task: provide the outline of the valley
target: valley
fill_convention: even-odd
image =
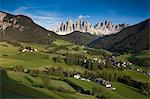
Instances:
[[[39,0],[35,2],[34,0],[23,0],[21,3],[16,0],[11,0],[7,1],[4,0],[0,1],[0,99],[149,99],[150,95],[150,45],[149,41],[150,29],[150,19],[148,15],[148,9],[146,5],[148,0],[131,0],[127,1],[119,0],[47,0]]]
[[[86,46],[81,46],[62,40],[57,40],[50,43],[52,44],[46,45],[34,43],[18,42],[0,42],[0,57],[1,75],[6,77],[5,80],[2,80],[2,85],[6,84],[13,87],[2,87],[2,89],[7,90],[7,93],[2,94],[2,97],[7,97],[9,93],[9,97],[47,97],[52,98],[65,99],[69,97],[75,99],[90,99],[98,97],[102,97],[114,99],[118,98],[121,99],[125,98],[132,99],[132,97],[137,97],[137,99],[148,99],[148,97],[140,93],[140,89],[127,83],[122,82],[118,77],[130,77],[131,80],[133,80],[144,83],[147,83],[149,79],[149,76],[143,74],[135,70],[129,70],[125,68],[120,69],[115,67],[112,67],[110,63],[105,65],[100,65],[102,66],[97,68],[82,66],[82,64],[66,63],[65,58],[67,53],[78,55],[86,57],[93,60],[94,58],[101,59],[113,55],[111,52],[103,50],[99,51],[102,53],[99,55],[87,51],[93,51],[94,49],[84,47]],[[107,88],[100,84],[97,84],[94,79],[98,78],[97,77],[106,79],[111,82],[112,86],[117,89],[113,91],[111,88]],[[36,48],[38,51],[30,52],[22,52],[21,48],[27,47]],[[73,75],[79,74],[83,77],[90,79],[90,82],[74,78]],[[121,55],[117,57],[117,61],[128,61],[128,58]],[[26,94],[18,90],[14,93],[13,89],[18,86],[26,92]],[[149,72],[149,69],[137,65],[135,68],[142,68],[143,71]],[[123,94],[120,92],[126,90],[130,93]],[[20,46],[15,46],[18,44]],[[92,65],[95,66],[97,65]]]

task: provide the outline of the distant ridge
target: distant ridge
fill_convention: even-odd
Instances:
[[[85,33],[77,31],[75,31],[71,33],[66,35],[61,36],[61,38],[72,43],[79,45],[86,45],[97,38],[99,37],[97,35],[93,35],[89,33]]]
[[[137,52],[142,50],[146,50],[150,48],[149,45],[150,29],[150,19],[148,19],[135,25],[129,27],[123,30],[116,34],[109,35],[104,37],[101,37],[88,44],[89,47],[98,48],[103,48],[108,50],[122,53],[123,52]]]

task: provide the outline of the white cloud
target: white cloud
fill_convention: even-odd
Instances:
[[[91,16],[87,15],[79,15],[78,18],[80,19],[85,18],[89,18]]]
[[[34,7],[27,6],[24,6],[20,7],[13,11],[13,14],[17,14],[16,15],[20,14],[25,15],[33,19],[34,22],[40,25],[49,30],[53,27],[51,26],[53,26],[61,20],[63,18],[61,18],[55,13],[46,12],[38,10],[38,12],[36,9],[37,7],[32,6]],[[33,7],[35,11],[33,12],[35,13],[30,12],[30,9],[33,9]]]
[[[25,10],[26,10],[30,7],[21,6],[23,7],[20,7],[13,11],[14,14],[21,14],[25,12]]]
[[[48,5],[44,6],[22,6],[13,11],[13,13],[17,15],[18,14],[26,15],[27,16],[33,19],[34,22],[40,25],[49,30],[53,28],[53,26],[59,25],[58,24],[62,21],[64,21],[62,20],[66,18],[62,17],[60,17],[60,15],[58,13],[54,12],[43,11],[38,8],[48,7]],[[78,18],[80,18],[85,19],[91,17],[88,15],[79,15]]]

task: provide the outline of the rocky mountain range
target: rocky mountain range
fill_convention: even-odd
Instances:
[[[108,35],[116,33],[129,26],[128,24],[118,24],[116,25],[111,22],[112,21],[98,22],[97,24],[93,26],[91,23],[84,19],[80,18],[79,18],[74,22],[70,20],[66,22],[63,22],[54,27],[52,30],[53,31],[60,35],[64,35],[69,34],[74,31],[86,32],[96,35],[100,35],[100,36],[104,35]]]
[[[81,28],[81,26],[83,30],[87,29],[90,25],[93,30],[96,28],[107,26],[105,28],[106,30],[111,27],[114,32],[113,33],[116,31],[120,31],[119,32],[108,36],[109,32],[106,36],[99,37],[98,35],[103,35],[101,34],[94,35],[90,34],[93,32],[89,32],[83,31],[83,32],[77,31],[72,32],[66,35],[59,35],[52,31],[47,30],[44,28],[35,23],[32,19],[26,16],[22,15],[14,15],[4,12],[0,11],[0,41],[9,40],[13,40],[18,41],[38,43],[47,44],[57,39],[61,39],[80,45],[87,45],[90,47],[101,49],[104,49],[116,52],[136,52],[149,49],[149,39],[150,31],[149,33],[150,25],[150,19],[148,19],[135,25],[131,26],[125,25],[127,24],[117,25],[113,25],[111,22],[107,21],[103,23],[99,23],[93,27],[92,27],[89,22],[85,21],[77,23],[78,29]],[[126,28],[122,30],[121,26],[122,27],[126,27]],[[68,24],[74,23],[70,21]],[[72,29],[75,29],[70,27],[69,29],[74,30]],[[73,25],[74,28],[77,25]],[[82,26],[86,26],[86,28],[85,28]],[[81,21],[83,20],[79,20],[77,21]],[[112,28],[113,27],[115,27],[115,29]],[[79,24],[82,23],[84,24]]]
[[[29,42],[38,43],[47,44],[57,39],[62,39],[71,42],[75,44],[81,45],[85,45],[96,38],[98,37],[96,35],[92,35],[89,33],[84,33],[77,31],[75,31],[67,35],[57,35],[55,32],[47,30],[44,28],[35,23],[34,22],[31,18],[23,15],[15,15],[1,11],[0,12],[0,41],[9,40],[21,41],[25,42]]]

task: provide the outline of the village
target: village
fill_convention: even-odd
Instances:
[[[93,81],[96,82],[98,84],[100,84],[106,87],[107,88],[111,88],[112,90],[116,90],[116,88],[112,87],[112,85],[109,81],[105,80],[102,78],[97,78]],[[91,82],[91,80],[90,79],[86,79],[86,78],[80,76],[80,74],[77,74],[73,76],[75,77],[73,78],[86,81]]]
[[[37,52],[39,51],[35,48],[33,48],[28,46],[26,47],[25,47],[19,50],[19,51],[24,53],[25,52]]]
[[[100,86],[108,90],[111,90],[116,92],[121,89],[117,86],[116,86],[114,82],[124,83],[126,81],[122,82],[124,78],[125,79],[126,79],[125,76],[122,76],[121,81],[118,81],[118,78],[116,78],[121,76],[119,74],[115,74],[118,76],[114,77],[115,73],[111,75],[111,73],[107,72],[105,72],[106,69],[111,70],[109,69],[116,71],[123,72],[127,70],[132,72],[133,71],[144,74],[144,75],[149,76],[150,74],[149,72],[145,72],[144,69],[137,66],[133,66],[134,64],[128,61],[118,61],[117,57],[114,55],[104,56],[99,58],[93,55],[90,56],[92,57],[87,56],[83,57],[85,56],[70,53],[66,53],[63,55],[63,59],[62,57],[60,57],[52,56],[52,60],[55,57],[57,58],[57,61],[53,60],[53,62],[58,63],[62,61],[64,63],[71,66],[75,65],[83,68],[86,70],[84,72],[74,71],[76,70],[70,71],[66,70],[62,68],[50,66],[44,67],[43,70],[39,71],[37,68],[36,70],[30,69],[25,68],[23,65],[10,65],[8,69],[8,70],[16,72],[23,72],[27,74],[29,74],[33,77],[35,77],[40,74],[44,74],[56,76],[61,77],[64,79],[72,79],[78,81],[76,82],[81,82],[89,84],[95,84],[98,86]],[[18,51],[20,54],[27,54],[31,55],[34,54],[38,54],[35,52],[39,52],[41,53],[39,49],[32,47],[28,46],[24,46]],[[49,57],[48,59],[41,57],[41,59],[50,61],[49,60]],[[98,73],[102,71],[103,71],[104,69],[104,73]],[[45,52],[43,51],[43,53],[47,53]],[[71,60],[67,60],[67,58],[69,59]],[[134,87],[134,83],[132,86]],[[95,71],[95,73],[92,72]],[[107,76],[105,75],[106,73],[107,75]],[[58,55],[60,55],[59,53]],[[61,61],[59,61],[60,59]],[[63,64],[62,65],[63,67]],[[85,73],[86,72],[88,73]],[[82,88],[82,85],[81,86]]]
[[[111,55],[113,56],[105,57],[103,59],[99,59],[94,57],[92,59],[92,63],[97,62],[95,63],[102,64],[105,66],[109,60],[109,62],[111,62],[113,67],[119,69],[117,70],[125,69],[137,71],[137,72],[142,73],[145,75],[148,75],[149,77],[150,73],[150,72],[143,72],[145,71],[141,68],[136,68],[131,65],[133,64],[127,61],[122,62],[117,60],[115,55]],[[98,84],[100,84],[107,88],[112,89],[110,90],[115,90],[118,88],[113,87],[113,86],[110,81],[108,81],[103,78],[96,78],[93,80],[90,79],[90,76],[89,78],[85,77],[83,77],[79,74],[81,73],[76,73],[78,74],[75,74],[74,73],[73,78],[89,82],[93,81],[94,82]],[[27,46],[28,47],[25,47],[18,51],[23,53],[28,52],[39,52],[39,50],[35,48]],[[87,60],[88,59],[78,59],[82,61],[83,61],[84,64],[86,64]],[[30,70],[24,69],[23,72],[25,73],[29,73]],[[12,66],[8,67],[12,70],[14,67],[15,66]]]
[[[134,70],[140,73],[143,73],[145,75],[150,76],[150,72],[147,72],[145,71],[141,68],[139,68],[132,66],[132,63],[127,61],[121,62],[122,61],[117,61],[116,56],[113,55],[107,58],[101,59],[93,58],[93,61],[91,62],[96,62],[96,61],[100,64],[106,65],[107,60],[108,61],[112,62],[113,67],[117,68],[119,69],[117,70],[122,69]],[[86,60],[85,61],[86,63]]]
[[[112,55],[112,56],[106,58],[100,59],[94,57],[92,58],[92,62],[97,62],[99,64],[107,65],[106,64],[109,60],[112,64],[114,68],[118,68],[118,70],[123,69],[133,70],[139,72],[139,73],[143,73],[145,75],[150,76],[150,72],[147,72],[145,71],[141,68],[139,68],[132,66],[132,63],[127,61],[123,61],[122,63],[122,61],[118,61],[116,58],[116,55]],[[28,47],[25,47],[19,50],[19,52],[24,52],[22,53],[29,52],[39,52],[39,50],[38,49],[27,46]],[[84,59],[83,62],[86,63],[87,61],[87,59]],[[83,59],[78,59],[81,60]]]

